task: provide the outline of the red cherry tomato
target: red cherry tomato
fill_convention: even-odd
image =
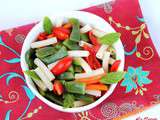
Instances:
[[[96,69],[101,67],[101,65],[99,61],[98,61],[96,57],[96,53],[94,48],[87,46],[89,45],[85,45],[84,44],[83,49],[89,51],[90,55],[84,59],[88,62],[88,63],[92,69]]]
[[[121,62],[121,60],[116,60],[111,67],[110,72],[116,72],[117,71],[119,66]]]
[[[93,48],[96,53],[97,53],[100,47],[100,45],[94,45]]]
[[[62,83],[59,81],[55,81],[53,85],[53,90],[55,94],[60,95],[62,94],[64,90],[63,87]]]
[[[47,38],[51,38],[56,36],[52,33],[53,34],[48,35]]]
[[[43,32],[44,33],[40,33],[38,36],[38,40],[45,40],[47,38],[47,34]]]
[[[68,38],[69,38],[70,32],[71,31],[62,27],[56,27],[54,28],[53,29],[53,34],[60,40],[64,40]]]
[[[99,43],[97,38],[93,35],[92,31],[89,31],[88,36],[89,34],[89,38],[92,44],[98,46],[96,45],[100,45],[100,43]]]
[[[62,59],[51,69],[51,72],[55,75],[59,75],[64,72],[71,66],[73,59],[72,57],[66,57]]]

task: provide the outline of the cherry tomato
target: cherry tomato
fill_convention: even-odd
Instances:
[[[93,47],[95,52],[97,53],[100,47],[100,45],[94,45]]]
[[[47,34],[43,32],[44,33],[40,33],[38,36],[38,40],[43,40],[47,38]]]
[[[53,30],[53,34],[60,40],[64,40],[68,38],[69,38],[70,32],[71,31],[62,27],[55,27]]]
[[[59,81],[55,81],[53,85],[53,90],[55,94],[61,95],[63,92],[64,91],[62,83]]]
[[[92,31],[89,31],[88,36],[89,34],[89,38],[92,44],[98,46],[96,45],[100,45],[100,43],[99,43],[97,38],[93,35]]]
[[[119,66],[121,62],[121,60],[116,60],[111,67],[110,72],[116,72],[117,71]]]
[[[88,62],[88,63],[92,69],[96,69],[101,67],[101,65],[99,61],[98,61],[96,57],[96,53],[94,48],[87,46],[89,45],[85,45],[84,44],[83,49],[89,51],[90,55],[84,59]]]
[[[56,36],[52,33],[53,34],[48,35],[47,38],[51,38]]]
[[[55,75],[59,75],[64,72],[71,66],[73,59],[72,57],[66,57],[62,59],[51,69],[51,72]]]

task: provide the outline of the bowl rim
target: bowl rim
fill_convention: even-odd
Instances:
[[[31,90],[38,98],[49,106],[59,111],[72,113],[85,111],[91,109],[95,107],[101,103],[112,94],[117,85],[117,83],[113,84],[109,87],[109,89],[104,95],[94,102],[85,106],[74,108],[63,108],[63,106],[58,105],[50,101],[44,97],[38,92],[33,84],[32,80],[26,75],[24,74],[26,81],[26,82],[28,86]],[[94,14],[88,12],[80,11],[72,11],[68,12],[63,12],[58,14],[54,14],[54,18],[53,16],[49,16],[47,17],[51,18],[52,22],[57,18],[62,17],[74,17],[79,19],[80,16],[86,17],[89,16],[92,18],[96,19],[103,23],[105,27],[106,26],[109,27],[109,28],[111,32],[115,32],[114,28],[106,21],[102,18]],[[24,71],[28,69],[28,65],[26,63],[25,59],[25,55],[26,51],[30,48],[27,44],[29,40],[31,41],[31,42],[35,40],[31,40],[29,39],[33,38],[31,37],[37,35],[37,31],[39,33],[43,31],[42,24],[42,19],[40,22],[33,27],[27,35],[25,39],[22,47],[20,59],[20,64],[23,72]],[[121,61],[121,63],[119,69],[121,71],[123,71],[124,67],[124,60],[125,62],[124,51],[123,46],[121,40],[120,40],[114,44],[115,49],[119,49],[115,51],[117,52],[115,53],[121,53],[116,56],[116,59],[120,59]],[[79,14],[79,18],[78,16]],[[28,49],[26,48],[28,47]]]

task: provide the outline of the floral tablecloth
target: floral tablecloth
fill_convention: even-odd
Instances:
[[[27,86],[23,75],[20,66],[20,53],[22,45],[26,35],[29,31],[35,24],[32,24],[6,30],[0,32],[0,120],[15,120],[19,119],[40,120],[92,120],[110,120],[134,110],[156,103],[160,101],[160,90],[159,92],[160,84],[160,74],[159,76],[160,68],[160,59],[153,45],[150,37],[148,33],[147,27],[143,18],[139,5],[138,0],[114,0],[114,1],[101,5],[88,8],[83,10],[93,13],[103,18],[112,25],[116,31],[121,33],[121,39],[124,46],[126,59],[125,63],[125,67],[126,73],[124,80],[121,81],[111,96],[97,107],[88,111],[80,113],[76,113],[72,114],[68,113],[63,113],[55,110],[51,108],[39,100],[30,90]]]

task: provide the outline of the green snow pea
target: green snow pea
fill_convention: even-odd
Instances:
[[[68,39],[64,41],[63,44],[65,46],[69,49],[72,50],[80,50],[81,48],[77,43],[77,42],[72,41]]]
[[[49,64],[54,62],[68,55],[68,53],[65,47],[63,47],[65,46],[61,47],[61,49],[60,49],[54,54],[44,58],[42,58],[42,61],[46,63],[47,64]]]
[[[72,31],[70,36],[70,40],[77,42],[80,40],[80,24],[78,20],[79,19],[71,18],[70,17],[69,21],[72,25]]]
[[[43,58],[53,54],[55,54],[56,50],[57,51],[55,47],[43,47],[45,48],[40,48],[36,50],[36,56],[39,58]]]
[[[67,92],[81,94],[85,94],[85,89],[86,85],[84,83],[80,83],[72,81],[70,82],[65,82],[65,87],[67,91]]]
[[[64,79],[65,80],[73,80],[74,78],[74,74],[71,72],[65,72],[56,77],[59,79],[62,80]]]

